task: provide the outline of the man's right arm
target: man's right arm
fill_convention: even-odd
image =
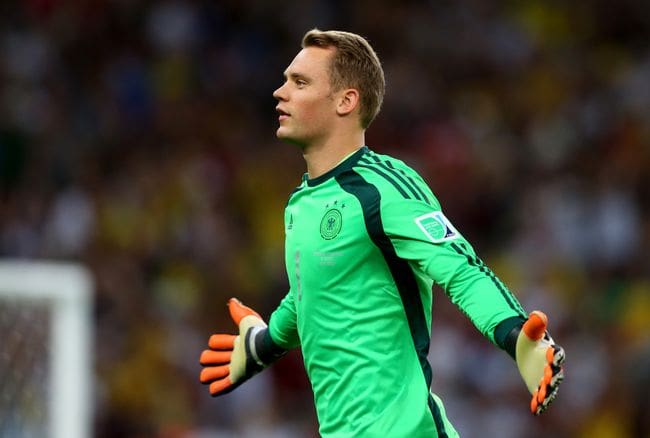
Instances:
[[[293,292],[290,290],[283,299],[278,307],[271,316],[269,322],[269,334],[274,343],[283,348],[288,350],[300,346],[300,341],[297,329],[297,317]]]

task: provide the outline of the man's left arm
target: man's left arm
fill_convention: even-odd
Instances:
[[[476,254],[471,246],[441,211],[439,204],[431,205],[420,201],[405,200],[382,205],[382,219],[385,230],[399,256],[410,261],[421,271],[442,287],[453,302],[487,338],[506,351],[515,359],[527,387],[533,396],[530,409],[536,414],[543,412],[557,394],[557,389],[563,377],[562,364],[565,352],[554,343],[546,330],[546,317],[541,336],[539,336],[540,326],[536,311],[529,316],[513,294]]]

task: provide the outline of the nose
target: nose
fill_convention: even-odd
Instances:
[[[284,91],[286,83],[287,82],[285,82],[273,92],[273,97],[278,100],[281,101],[285,101],[286,99],[286,92]]]

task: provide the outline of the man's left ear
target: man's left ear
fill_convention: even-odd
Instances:
[[[341,95],[337,107],[337,113],[342,116],[347,115],[354,111],[359,105],[360,96],[358,90],[352,88],[343,90]]]

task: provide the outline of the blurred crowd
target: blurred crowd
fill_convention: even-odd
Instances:
[[[383,61],[388,91],[382,112],[367,132],[367,143],[375,152],[392,154],[415,167],[431,185],[451,220],[528,309],[541,308],[549,315],[553,336],[567,351],[566,379],[554,408],[538,419],[528,413],[528,395],[510,358],[482,337],[439,289],[435,289],[431,355],[434,373],[433,388],[445,401],[448,416],[464,437],[650,437],[650,422],[644,412],[650,403],[650,8],[641,0],[562,2],[535,0],[520,2],[327,0],[272,2],[259,0],[27,0],[0,4],[0,257],[80,261],[90,267],[95,278],[94,317],[94,432],[97,437],[305,437],[318,436],[312,394],[297,351],[228,396],[213,400],[198,380],[198,358],[210,333],[234,330],[224,303],[234,295],[268,317],[287,290],[283,250],[283,208],[305,169],[299,150],[276,140],[273,90],[282,83],[282,72],[298,50],[302,34],[311,28],[352,30],[367,37]]]

